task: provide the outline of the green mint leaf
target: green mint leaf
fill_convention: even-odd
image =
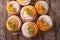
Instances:
[[[9,21],[8,24],[10,25],[14,25],[14,23]]]
[[[41,21],[45,24],[42,24],[47,27],[49,26],[49,25],[46,20],[41,19],[43,20]]]
[[[45,9],[42,5],[41,8],[41,9],[45,11]]]
[[[27,14],[30,15],[30,9],[28,7],[27,12]]]
[[[30,25],[29,24],[27,29],[29,34],[30,33],[31,34],[32,33],[32,29]]]
[[[11,25],[9,26],[13,28],[14,31],[15,29],[15,24],[14,23],[9,21],[8,24]]]
[[[15,9],[11,3],[10,8],[11,8],[11,12],[14,12]]]

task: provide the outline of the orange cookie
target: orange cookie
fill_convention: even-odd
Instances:
[[[9,31],[16,31],[20,29],[21,25],[21,21],[19,17],[15,16],[10,16],[12,17],[9,17],[6,23],[6,26]]]
[[[30,0],[17,0],[18,3],[22,5],[27,5],[32,1]]]
[[[49,31],[47,30],[51,29],[52,25],[52,21],[50,17],[46,15],[43,15],[39,17],[37,21],[38,28],[43,31]]]
[[[25,37],[29,38],[33,37],[37,34],[38,30],[38,29],[37,25],[33,22],[27,22],[23,24],[22,28],[22,32]]]
[[[20,5],[15,1],[9,1],[11,2],[7,3],[6,8],[7,12],[12,15],[17,15],[19,13],[20,9]]]
[[[24,6],[21,10],[21,11],[20,15],[22,19],[24,22],[29,21],[33,21],[36,17],[37,14],[35,8],[33,6],[29,5],[30,6]]]
[[[37,3],[36,1],[35,7],[38,13],[41,15],[47,14],[49,7],[47,2],[45,1],[38,1]]]

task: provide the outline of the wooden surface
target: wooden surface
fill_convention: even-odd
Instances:
[[[43,32],[39,30],[38,34],[34,37],[32,38],[27,38],[23,36],[21,30],[19,35],[11,35],[13,34],[6,29],[6,24],[5,26],[6,21],[9,16],[7,12],[6,11],[5,7],[7,2],[7,0],[0,0],[0,40],[60,40],[60,17],[59,19],[60,15],[60,0],[44,0],[46,1],[50,4],[49,5],[50,8],[48,13],[49,17],[50,15],[53,21],[53,27],[50,31],[46,32]],[[37,0],[32,0],[31,5],[34,5],[36,1]]]

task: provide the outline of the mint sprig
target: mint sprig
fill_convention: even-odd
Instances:
[[[42,5],[41,8],[41,9],[45,11],[45,9]]]
[[[8,24],[11,25],[9,26],[13,28],[14,31],[15,29],[15,24],[14,23],[9,21]]]
[[[30,15],[30,9],[28,7],[27,12],[27,14]]]
[[[10,6],[11,12],[14,12],[15,9],[12,4]]]
[[[32,28],[29,24],[27,29],[28,31],[28,33],[32,34]]]
[[[47,27],[50,25],[48,24],[47,21],[42,19],[43,25]]]

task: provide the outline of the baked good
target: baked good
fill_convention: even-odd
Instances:
[[[17,0],[17,2],[21,5],[26,5],[30,4],[31,0]]]
[[[21,21],[19,17],[14,15],[10,17],[9,17],[6,22],[6,26],[9,31],[18,31],[20,29],[21,25]]]
[[[52,23],[52,19],[47,15],[43,15],[39,17],[37,21],[37,25],[39,29],[43,31],[47,31],[51,29],[53,24]]]
[[[19,6],[18,2],[14,1],[11,1],[7,3],[6,8],[7,12],[12,15],[16,15],[19,14],[20,8],[20,4]]]
[[[20,17],[21,15],[21,18],[24,22],[29,21],[33,21],[36,17],[37,14],[35,8],[33,6],[29,5],[28,6],[24,6],[21,10]]]
[[[33,37],[37,34],[38,30],[38,29],[37,25],[33,22],[25,22],[22,27],[22,32],[25,37],[29,38]]]
[[[35,5],[35,7],[38,13],[41,15],[47,14],[49,7],[47,2],[45,1],[37,1]]]

